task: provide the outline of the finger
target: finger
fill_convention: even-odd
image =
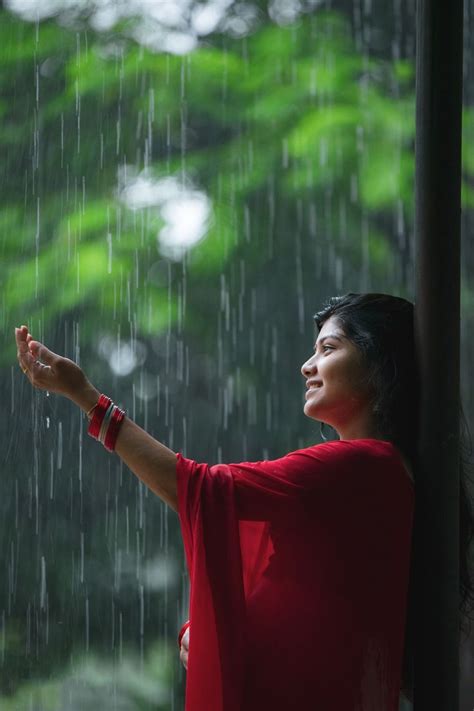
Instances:
[[[43,374],[43,370],[47,369],[49,371],[51,367],[42,365],[39,361],[35,360],[31,353],[24,354],[18,354],[18,361],[21,368],[24,373],[29,376],[30,380],[34,379]]]
[[[25,375],[29,380],[33,386],[42,389],[51,389],[54,379],[53,372],[51,366],[44,365],[39,360],[34,360],[32,355],[30,353],[29,355],[31,359],[27,364],[24,356],[23,358],[19,359],[20,365]]]
[[[25,352],[28,350],[26,340],[26,333],[21,329],[15,328],[15,334],[17,346],[17,349],[21,352]]]
[[[58,354],[54,353],[45,346],[39,342],[34,340],[28,341],[27,347],[35,360],[39,360],[43,363],[49,366],[53,366],[59,358]]]
[[[26,327],[19,328],[15,328],[15,334],[17,346],[17,351],[23,354],[29,352],[28,345],[32,338],[28,331]]]
[[[17,356],[19,364],[23,371],[27,370],[30,371],[34,364],[35,359],[31,353],[29,352],[28,347],[25,341],[24,334],[20,329],[15,329],[15,332],[17,344]]]
[[[44,379],[49,377],[51,369],[50,365],[45,365],[38,360],[38,356],[35,349],[31,350],[30,343],[35,343],[39,348],[42,344],[33,341],[31,334],[29,334],[27,326],[23,325],[20,329],[15,329],[15,333],[17,342],[17,353],[19,364],[24,373],[34,385],[46,387],[48,381]],[[50,360],[56,355],[44,347],[46,351],[45,356]]]

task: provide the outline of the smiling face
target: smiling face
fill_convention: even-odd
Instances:
[[[372,415],[369,388],[362,382],[367,375],[361,353],[347,337],[335,317],[331,317],[323,325],[317,339],[315,352],[301,367],[302,374],[307,381],[316,380],[320,386],[306,390],[304,411],[307,416],[326,423],[335,428],[341,439],[380,438],[377,434]]]

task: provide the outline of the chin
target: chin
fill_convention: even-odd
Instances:
[[[317,414],[314,408],[306,408],[305,406],[304,411],[304,413],[306,416],[316,420],[320,421],[320,418]]]

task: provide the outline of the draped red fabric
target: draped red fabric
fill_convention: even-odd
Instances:
[[[396,447],[386,440],[337,440],[301,449],[274,460],[210,465],[177,455],[178,512],[190,580],[189,620],[190,630],[185,711],[287,711],[291,709],[313,709],[317,711],[398,711],[415,498],[414,487]]]

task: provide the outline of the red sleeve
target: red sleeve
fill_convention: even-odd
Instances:
[[[330,495],[336,484],[338,489],[345,489],[350,482],[350,474],[360,457],[360,451],[349,442],[340,443],[336,448],[333,443],[325,443],[291,452],[278,459],[215,465],[209,468],[210,476],[217,469],[227,468],[234,481],[236,502],[239,519],[271,521],[288,514],[289,508],[295,508],[308,501],[308,497],[314,503],[315,496],[323,505],[325,496]]]
[[[242,691],[245,611],[238,521],[235,508],[233,481],[227,470],[216,469],[211,473],[208,464],[200,464],[177,453],[178,512],[190,581],[189,617],[192,621],[186,682],[186,711],[241,711],[240,696]]]

